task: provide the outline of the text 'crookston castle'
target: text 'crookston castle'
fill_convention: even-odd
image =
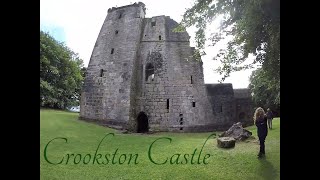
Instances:
[[[158,16],[150,18],[145,18],[145,5],[140,2],[131,5],[110,9],[99,34],[88,66],[85,80],[81,95],[80,118],[89,121],[94,121],[99,124],[126,129],[136,132],[157,131],[169,131],[190,132],[209,131],[227,128],[236,122],[251,123],[253,114],[249,89],[233,89],[232,84],[204,84],[202,61],[196,61],[193,57],[195,49],[190,47],[189,36],[187,32],[174,32],[172,31],[179,24],[167,16]]]

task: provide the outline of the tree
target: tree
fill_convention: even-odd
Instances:
[[[227,43],[228,45],[226,49],[222,49],[214,59],[220,61],[222,65],[215,70],[223,75],[222,80],[223,82],[228,75],[229,77],[231,72],[239,71],[252,68],[254,64],[261,64],[267,76],[273,77],[275,80],[276,86],[280,86],[280,4],[280,0],[196,0],[195,4],[184,13],[180,26],[175,29],[177,31],[183,31],[187,27],[195,26],[196,30],[196,34],[195,39],[197,44],[196,45],[199,50],[201,55],[205,54],[204,48],[206,43],[212,46],[229,36],[233,39]],[[208,25],[215,19],[222,16],[223,18],[219,32],[211,34],[208,38],[206,32]],[[252,63],[248,63],[247,59],[249,54],[253,54],[256,58]]]
[[[258,107],[269,108],[274,111],[280,113],[280,87],[278,90],[277,86],[273,85],[276,84],[275,79],[271,78],[268,75],[262,68],[260,68],[254,71],[253,71],[250,77],[250,83],[249,87],[251,91],[253,94],[253,101],[257,108]]]
[[[64,44],[57,41],[47,33],[40,31],[40,106],[45,107],[64,109],[66,107],[79,104],[80,92],[81,87],[83,79],[81,69],[83,65],[83,61],[79,58],[77,54],[72,51],[66,46]]]

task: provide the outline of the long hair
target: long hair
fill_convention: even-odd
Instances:
[[[265,110],[264,112],[263,108],[259,107],[255,110],[255,112],[253,118],[255,124],[256,122],[256,120],[261,117],[264,117],[265,115]]]

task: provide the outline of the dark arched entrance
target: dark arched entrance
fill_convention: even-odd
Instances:
[[[245,113],[243,112],[242,111],[239,115],[239,121],[244,121],[245,119]]]
[[[148,132],[149,126],[148,122],[148,118],[146,114],[144,112],[140,112],[137,117],[137,132],[139,133],[143,133]]]

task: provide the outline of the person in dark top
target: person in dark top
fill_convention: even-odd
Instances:
[[[272,125],[273,115],[272,111],[271,111],[268,107],[267,112],[266,116],[267,114],[267,120],[269,129],[272,129]]]
[[[254,119],[254,122],[257,127],[257,132],[260,144],[260,150],[258,155],[258,159],[259,158],[265,157],[265,140],[267,136],[268,132],[267,119],[267,117],[263,109],[264,108],[258,107],[255,111],[253,119]]]

